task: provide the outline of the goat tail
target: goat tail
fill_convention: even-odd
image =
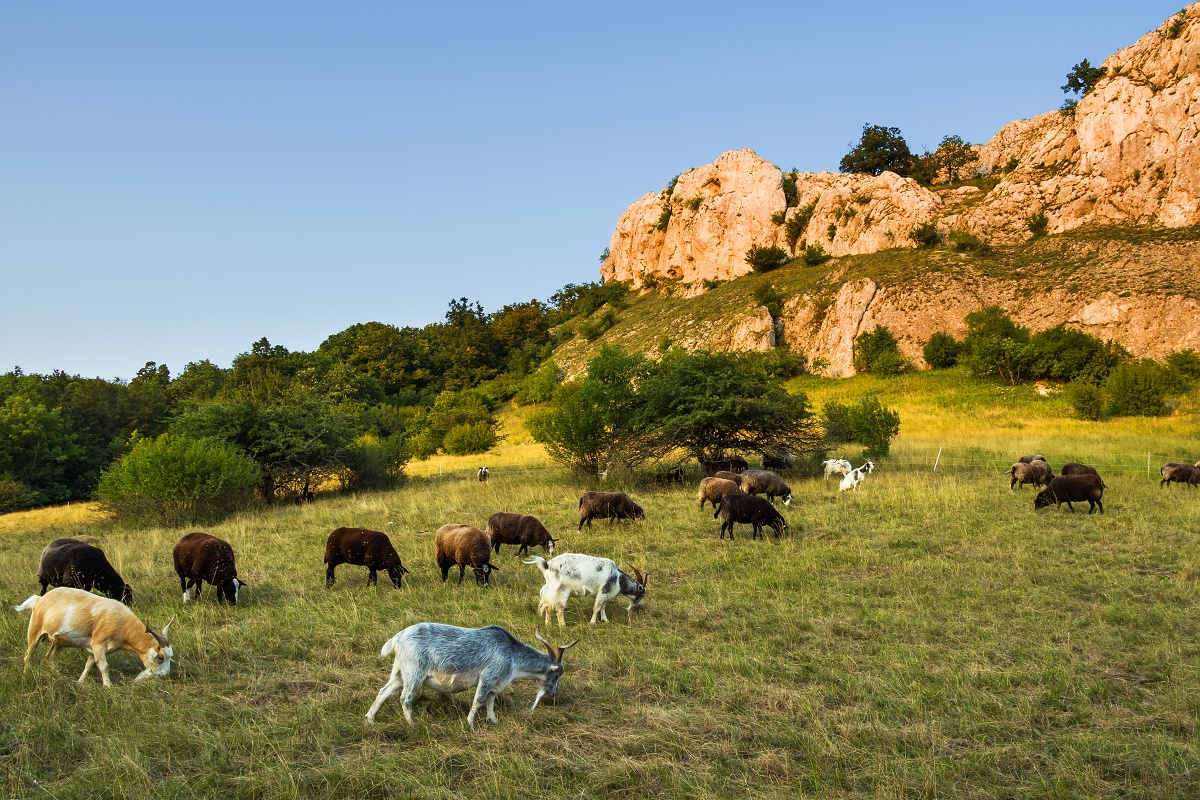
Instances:
[[[22,612],[31,610],[34,606],[39,598],[39,595],[30,595],[28,599],[21,604],[13,607],[15,612]]]
[[[523,562],[528,565],[530,564],[535,565],[544,573],[551,571],[548,562],[543,558],[539,556],[533,556],[532,558]]]
[[[398,635],[389,639],[384,645],[380,653],[380,657],[383,658],[391,655],[396,652]]]

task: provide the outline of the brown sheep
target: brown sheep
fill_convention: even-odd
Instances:
[[[469,525],[452,523],[441,526],[436,533],[435,539],[436,561],[445,583],[451,567],[457,565],[460,569],[460,585],[463,579],[467,565],[472,567],[478,585],[490,586],[490,573],[499,569],[489,563],[492,551],[490,539],[486,533]]]
[[[523,556],[527,555],[531,546],[543,546],[552,557],[555,552],[555,541],[541,522],[536,517],[507,512],[496,512],[489,517],[487,525],[487,534],[495,551],[498,555],[502,544],[520,545],[518,555]]]
[[[728,480],[738,484],[740,488],[741,477],[740,474],[734,472],[722,470],[715,473],[712,477]]]
[[[1030,462],[1020,462],[1013,464],[1009,471],[1011,476],[1010,485],[1010,492],[1015,487],[1030,484],[1045,486],[1049,484],[1054,477],[1052,471],[1047,463],[1041,460]]]
[[[719,507],[721,499],[728,494],[743,494],[740,484],[727,479],[714,477],[706,477],[701,480],[698,493],[699,507],[703,508],[706,501],[711,503],[714,508]]]
[[[731,494],[724,497],[714,516],[722,516],[722,522],[720,538],[723,539],[727,528],[732,542],[733,538],[734,523],[752,524],[752,539],[758,538],[764,526],[770,527],[774,530],[776,540],[787,531],[787,525],[785,520],[770,502],[760,497],[741,494]]]
[[[227,541],[202,532],[193,532],[182,537],[172,551],[175,569],[180,579],[183,602],[200,597],[203,582],[207,581],[215,587],[218,603],[223,603],[227,598],[232,605],[237,605],[240,588],[247,585],[238,578],[233,549]],[[194,596],[190,593],[194,587]]]
[[[764,494],[773,504],[776,497],[782,497],[785,505],[789,505],[791,500],[791,492],[790,488],[777,473],[767,470],[745,470],[740,477],[740,484],[743,492],[751,495]]]
[[[1028,464],[1037,461],[1047,462],[1044,456],[1040,454],[1033,454],[1022,456],[1018,459],[1018,463]]]
[[[592,520],[596,518],[614,520],[645,520],[644,510],[624,492],[586,492],[579,500],[580,519],[577,530],[581,530],[586,521],[590,530]]]
[[[1057,477],[1052,480],[1047,488],[1041,491],[1035,498],[1035,511],[1053,504],[1058,506],[1065,501],[1073,512],[1072,502],[1089,501],[1089,515],[1098,506],[1102,515],[1104,511],[1102,500],[1104,484],[1098,475],[1084,473]]]
[[[1089,474],[1098,476],[1097,470],[1093,467],[1077,462],[1069,462],[1064,464],[1060,471],[1060,475],[1064,476]]]
[[[1177,482],[1189,485],[1195,488],[1200,481],[1200,465],[1191,465],[1171,462],[1164,465],[1160,468],[1160,488],[1173,482]]]
[[[324,561],[327,565],[327,589],[335,583],[335,567],[343,563],[369,567],[368,585],[377,585],[377,570],[386,570],[395,587],[402,588],[402,575],[410,572],[404,566],[386,534],[368,529],[340,527],[329,534]]]

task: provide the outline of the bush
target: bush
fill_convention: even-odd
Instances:
[[[136,442],[131,451],[101,474],[97,496],[121,521],[134,524],[173,526],[214,523],[247,506],[254,497],[254,489],[262,479],[261,472],[253,460],[230,445],[210,439],[198,440],[164,434],[155,439],[144,439]]]
[[[782,266],[788,259],[788,253],[781,248],[773,246],[765,247],[753,245],[745,256],[745,260],[755,272],[767,272]]]
[[[789,248],[795,248],[796,244],[804,234],[815,210],[815,201],[797,209],[797,213],[785,221],[785,235]]]
[[[386,438],[364,435],[354,442],[343,457],[346,469],[343,479],[344,486],[353,491],[391,489],[399,485],[404,479],[404,467],[408,459],[408,454],[402,439],[398,437]]]
[[[1104,385],[1104,392],[1109,401],[1109,413],[1120,416],[1160,416],[1166,412],[1165,402],[1170,386],[1170,380],[1164,367],[1148,359],[1137,363],[1120,365],[1113,369]]]
[[[821,422],[825,435],[825,441],[832,446],[847,443],[853,441],[853,433],[849,423],[850,406],[834,401],[826,403],[822,411]]]
[[[933,334],[922,350],[923,357],[932,369],[943,369],[955,366],[962,348],[962,344],[947,333],[939,331]]]
[[[38,505],[38,493],[9,474],[0,474],[0,514],[28,509]]]
[[[767,309],[773,319],[779,318],[782,314],[782,296],[769,284],[762,284],[754,289],[754,297],[756,301]]]
[[[1104,408],[1104,393],[1097,385],[1080,380],[1069,384],[1066,389],[1067,398],[1078,418],[1088,420],[1099,420]]]
[[[559,379],[557,366],[552,362],[548,362],[521,382],[514,398],[518,405],[527,405],[546,402],[550,400],[554,389]]]
[[[938,230],[936,224],[932,222],[927,222],[913,229],[909,235],[911,240],[918,245],[919,248],[928,249],[939,246],[943,240],[942,234]]]
[[[1200,354],[1194,350],[1188,349],[1171,353],[1165,360],[1167,368],[1177,375],[1182,382],[1194,382],[1200,379]]]
[[[770,218],[772,223],[777,226],[783,226],[786,220],[786,211],[782,210],[773,213]]]
[[[493,426],[483,422],[458,424],[447,433],[443,441],[443,450],[450,455],[464,455],[483,452],[492,448],[498,442],[498,437]]]
[[[848,421],[854,440],[864,445],[863,456],[870,458],[887,456],[890,451],[890,442],[898,434],[900,426],[900,418],[898,413],[883,406],[875,396],[871,395],[864,398],[858,405],[849,407]]]
[[[591,318],[582,322],[578,326],[578,333],[589,341],[594,341],[614,326],[617,320],[617,316],[614,310],[610,308],[605,310],[603,314]]]
[[[1048,218],[1044,211],[1039,211],[1038,213],[1029,217],[1026,222],[1027,227],[1035,239],[1046,235],[1048,231]]]
[[[807,246],[802,257],[804,264],[808,266],[818,266],[827,262],[832,259],[820,243],[815,243]]]
[[[672,206],[668,203],[664,203],[660,216],[655,226],[658,231],[665,232],[668,228],[673,213]]]
[[[963,231],[951,231],[949,235],[949,239],[952,249],[956,252],[973,252],[981,254],[986,254],[992,252],[992,247],[977,236],[971,233]]]
[[[888,328],[880,324],[872,331],[859,334],[854,340],[854,366],[857,371],[881,375],[897,375],[906,369],[907,363],[900,353],[897,340]]]
[[[1085,380],[1096,385],[1101,384],[1110,372],[1128,354],[1118,345],[1110,345],[1095,337],[1061,324],[1039,332],[1031,337],[1027,348],[1030,376],[1064,381]]]

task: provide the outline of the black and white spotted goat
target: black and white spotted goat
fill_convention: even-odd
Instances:
[[[556,613],[559,626],[563,626],[566,602],[572,596],[594,596],[595,600],[590,623],[609,621],[605,611],[606,603],[618,597],[624,597],[630,601],[627,612],[642,606],[649,574],[630,567],[633,577],[620,570],[613,560],[575,553],[565,553],[557,556],[549,561],[537,556],[523,563],[536,565],[542,572],[545,583],[540,591],[538,613],[544,615],[547,625],[552,611]]]
[[[485,705],[489,720],[495,724],[494,701],[514,680],[533,679],[539,682],[539,688],[531,709],[535,709],[543,696],[555,697],[563,670],[563,652],[578,641],[556,648],[535,629],[535,637],[546,647],[547,655],[519,641],[503,628],[495,625],[474,629],[429,622],[410,625],[390,639],[382,648],[381,657],[394,654],[394,663],[389,680],[381,689],[366,716],[367,723],[372,723],[384,700],[402,688],[403,713],[407,722],[412,723],[412,702],[423,687],[446,696],[475,687],[475,693],[467,719],[468,726],[472,727],[478,710]]]

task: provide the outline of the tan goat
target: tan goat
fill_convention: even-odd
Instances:
[[[111,687],[108,671],[107,654],[119,650],[131,651],[139,657],[145,668],[134,680],[140,680],[149,676],[165,676],[169,672],[173,654],[167,635],[171,622],[158,634],[142,623],[131,610],[117,600],[107,599],[80,589],[59,587],[41,596],[33,595],[14,609],[18,611],[32,610],[28,633],[28,647],[24,658],[25,668],[29,668],[33,651],[44,638],[50,641],[49,659],[53,659],[59,649],[64,647],[88,650],[89,656],[78,682],[83,682],[94,663],[98,666],[104,687]]]

